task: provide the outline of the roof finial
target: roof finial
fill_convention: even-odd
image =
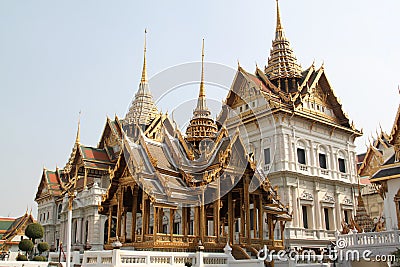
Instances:
[[[204,82],[204,37],[202,40],[202,54],[201,71],[201,75],[200,88],[199,97],[205,97]]]
[[[147,29],[145,29],[144,34],[145,32],[144,37],[144,56],[143,67],[142,72],[141,83],[146,83],[148,82],[147,75],[146,57],[146,41]]]
[[[280,12],[279,7],[279,0],[276,0],[277,12],[277,19],[276,30],[279,31],[277,30],[282,30],[283,28],[281,24]]]
[[[79,111],[78,125],[76,139],[76,143],[80,143],[80,125],[81,111]]]

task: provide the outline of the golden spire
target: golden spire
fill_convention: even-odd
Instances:
[[[80,122],[81,110],[79,113],[78,125],[76,139],[76,143],[80,143]]]
[[[283,29],[281,23],[280,13],[279,6],[279,0],[276,0],[277,14],[277,18],[276,31],[281,30]]]
[[[142,72],[141,83],[147,83],[148,79],[147,81],[147,74],[146,57],[146,41],[147,29],[145,29],[144,40],[144,56],[143,67]]]
[[[204,37],[202,40],[202,60],[201,71],[201,75],[200,88],[199,97],[205,97],[204,80]]]
[[[301,78],[301,74],[302,70],[300,65],[298,63],[293,51],[290,46],[289,40],[285,36],[284,30],[281,22],[281,18],[279,5],[279,1],[276,0],[276,8],[277,12],[276,16],[276,27],[275,38],[272,43],[272,48],[270,52],[270,56],[268,59],[268,63],[265,69],[265,72],[270,80],[273,80],[285,78]]]
[[[197,100],[197,105],[193,112],[193,116],[191,120],[189,125],[186,130],[187,140],[190,142],[194,142],[196,147],[198,142],[206,138],[214,138],[217,131],[217,127],[214,121],[211,117],[211,113],[206,104],[205,88],[204,83],[204,38],[202,41],[202,47],[201,78],[200,85],[199,96]]]

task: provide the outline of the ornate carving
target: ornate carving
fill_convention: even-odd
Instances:
[[[343,200],[342,204],[345,205],[352,206],[353,204],[352,200],[346,196]]]
[[[323,198],[322,201],[324,202],[331,203],[335,203],[335,201],[334,197],[330,195],[327,193],[326,193]]]
[[[300,199],[305,200],[313,201],[314,200],[313,196],[310,192],[304,191],[303,191],[300,197]]]

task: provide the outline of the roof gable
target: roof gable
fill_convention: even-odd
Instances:
[[[41,180],[36,194],[35,200],[37,200],[43,197],[50,196],[48,197],[54,196],[52,197],[60,196],[62,191],[63,183],[59,177],[60,173],[61,172],[57,169],[56,171],[51,171],[45,168],[44,167],[42,174]]]

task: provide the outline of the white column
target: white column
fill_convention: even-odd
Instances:
[[[67,250],[66,267],[70,267],[71,248],[71,246],[72,228],[72,209],[68,209],[68,213],[67,228]]]
[[[291,223],[292,227],[298,227],[298,221],[297,216],[299,207],[297,205],[297,188],[293,187],[289,187],[291,188],[290,192],[292,195],[291,199],[292,201],[291,205],[292,207],[292,219]]]
[[[316,211],[316,216],[317,220],[316,221],[316,225],[315,229],[319,230],[323,229],[322,226],[322,222],[321,207],[319,197],[319,190],[315,190],[314,193],[314,203]]]
[[[82,220],[83,219],[79,218],[75,220],[77,220],[76,238],[76,242],[77,244],[81,243],[82,239],[81,240],[82,236]]]

